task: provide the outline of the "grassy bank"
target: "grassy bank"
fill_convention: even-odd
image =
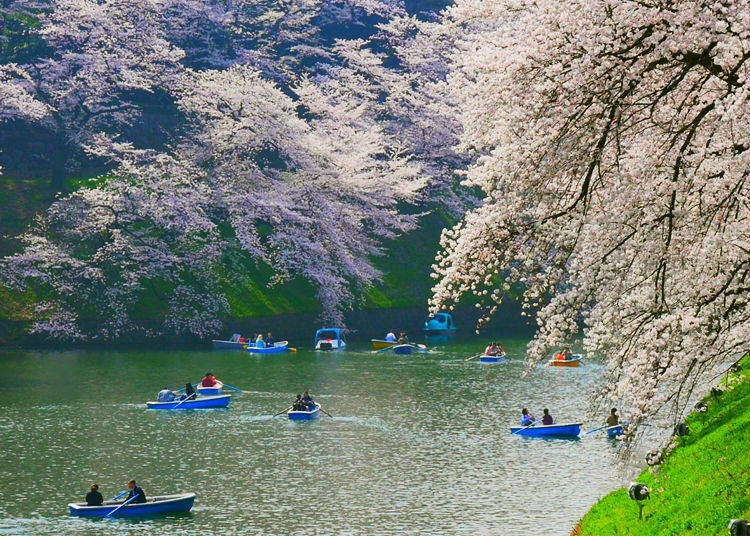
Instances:
[[[584,536],[632,535],[655,536],[698,535],[729,535],[728,524],[731,519],[750,519],[750,359],[746,356],[740,363],[741,370],[726,377],[719,387],[724,393],[706,397],[707,412],[693,413],[686,421],[690,431],[689,435],[676,438],[677,445],[658,468],[648,468],[636,479],[650,488],[650,499],[644,502],[643,519],[639,519],[639,507],[629,497],[626,489],[617,490],[601,499],[583,519],[573,534]]]

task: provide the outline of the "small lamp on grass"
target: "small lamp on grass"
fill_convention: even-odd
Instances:
[[[649,488],[644,484],[636,482],[632,482],[630,486],[628,492],[629,497],[633,500],[637,502],[639,507],[639,520],[642,519],[642,511],[645,504],[644,503],[645,500],[650,499],[650,495]]]
[[[732,519],[729,524],[728,529],[729,527],[730,536],[750,536],[750,523],[743,519]]]

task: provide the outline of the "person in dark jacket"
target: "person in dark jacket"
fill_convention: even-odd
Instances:
[[[88,506],[101,506],[103,503],[103,498],[102,494],[98,490],[98,484],[94,483],[91,487],[89,492],[86,494],[85,499]]]
[[[131,479],[128,483],[129,493],[127,497],[126,496],[126,501],[130,499],[135,496],[138,496],[129,504],[138,503],[143,503],[147,502],[145,493],[141,487],[137,485],[135,480]]]

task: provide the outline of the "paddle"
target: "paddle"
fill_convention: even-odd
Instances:
[[[110,517],[121,508],[126,505],[130,503],[140,496],[139,494],[135,494],[135,495],[126,501],[124,502],[116,508],[105,515],[105,519]]]
[[[467,362],[482,356],[484,354],[478,354],[473,356],[472,356],[464,360],[464,362]]]
[[[224,382],[223,387],[240,393],[244,392],[243,390],[227,384],[225,383]]]
[[[375,351],[375,353],[378,353],[390,350],[394,347],[392,346],[389,346],[385,347]]]
[[[320,411],[326,415],[332,418],[333,418],[331,414],[326,411],[321,408],[323,407],[320,407]]]
[[[171,408],[173,410],[177,409],[182,403],[193,398],[195,398],[196,394],[194,393],[193,393],[180,401],[175,407]]]
[[[609,427],[609,425],[603,425],[605,426],[601,426],[588,431],[583,435],[588,435],[595,432]]]
[[[129,492],[129,489],[126,489],[111,499],[110,499],[109,503],[118,499]]]
[[[525,430],[541,422],[540,420],[536,420],[534,421],[533,421],[528,425],[523,428],[521,428],[512,432],[512,434],[515,434]]]
[[[274,417],[282,414],[293,408],[293,405],[290,405],[290,406],[279,412],[273,415],[272,417]]]

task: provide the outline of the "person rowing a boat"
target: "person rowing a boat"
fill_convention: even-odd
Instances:
[[[528,426],[532,424],[536,421],[536,418],[531,414],[527,408],[523,408],[522,411],[522,415],[521,420],[520,422],[521,426]]]
[[[400,344],[408,344],[409,342],[408,336],[407,336],[405,332],[401,332],[397,342]]]
[[[606,418],[606,423],[608,427],[616,426],[620,424],[619,416],[617,414],[617,408],[612,408],[611,411],[610,415]]]
[[[389,331],[385,337],[385,341],[388,342],[397,342],[397,339],[393,331]]]
[[[128,483],[129,493],[127,497],[126,496],[126,501],[134,497],[136,498],[130,503],[143,503],[147,502],[145,493],[141,487],[137,485],[135,480],[131,479]]]
[[[303,395],[300,401],[301,405],[305,408],[306,411],[312,411],[315,407],[315,403],[313,398],[309,395],[308,391],[304,391]]]
[[[214,387],[216,384],[218,380],[216,378],[211,372],[207,372],[203,378],[201,382],[201,386],[204,387]]]

